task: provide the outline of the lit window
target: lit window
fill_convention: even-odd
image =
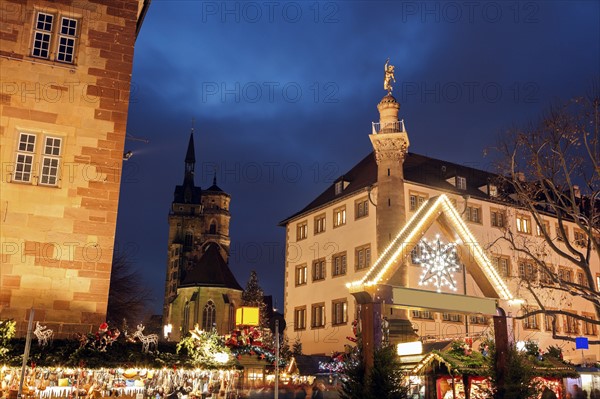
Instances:
[[[347,312],[348,304],[346,298],[341,300],[336,300],[332,302],[332,324],[335,325],[343,324],[347,323]]]
[[[326,276],[326,268],[325,259],[318,259],[320,260],[315,260],[313,263],[313,281],[315,281],[324,280]]]
[[[324,214],[317,216],[314,219],[314,233],[317,234],[321,233],[325,231],[326,223],[326,216],[327,215]]]
[[[531,220],[529,217],[521,215],[517,215],[516,220],[516,222],[517,232],[527,234],[531,234]]]
[[[46,137],[42,158],[42,167],[40,175],[40,184],[55,186],[58,182],[58,176],[60,160],[62,139],[54,137]]]
[[[466,218],[467,221],[476,223],[480,223],[482,222],[481,217],[481,208],[476,206],[467,206],[465,214]]]
[[[371,253],[370,244],[361,246],[355,249],[355,266],[356,270],[361,270],[366,268],[370,266],[371,260]]]
[[[298,308],[294,308],[294,330],[304,330],[306,327],[306,306]]]
[[[311,308],[311,327],[316,328],[320,328],[325,326],[325,306],[322,302],[321,304],[313,304]]]
[[[332,256],[332,272],[333,276],[337,276],[344,275],[346,274],[347,266],[347,259],[346,252],[341,252],[343,253],[336,254]]]
[[[490,213],[491,217],[491,226],[496,227],[502,228],[505,227],[505,215],[503,211],[492,209]]]
[[[299,241],[307,238],[308,229],[308,225],[306,221],[305,221],[297,224],[297,241]]]
[[[542,219],[541,223],[541,227],[540,225],[536,225],[536,235],[539,236],[543,236],[545,232],[547,234],[548,234],[550,230],[549,222],[547,221],[543,221]]]
[[[368,206],[368,200],[369,199],[365,198],[355,202],[355,219],[363,218],[364,217],[368,216],[369,207]]]
[[[334,228],[337,227],[341,226],[346,224],[346,210],[345,206],[337,208],[333,210],[333,222]]]
[[[456,187],[461,190],[466,190],[467,188],[467,181],[465,177],[460,176],[456,176]]]
[[[20,133],[15,169],[13,177],[14,181],[31,183],[36,136],[32,134]]]
[[[307,268],[306,264],[298,266],[297,265],[295,272],[295,282],[296,286],[303,285],[307,284]]]

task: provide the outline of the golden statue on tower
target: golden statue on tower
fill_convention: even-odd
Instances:
[[[394,74],[394,66],[389,64],[389,59],[388,57],[384,66],[384,90],[387,90],[390,95],[393,89],[391,82],[396,82]]]

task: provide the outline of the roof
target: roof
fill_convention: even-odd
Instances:
[[[176,185],[174,193],[174,198],[173,203],[177,203],[182,204],[186,203],[197,204],[201,204],[202,191],[200,187],[192,186]],[[191,191],[191,199],[187,202],[185,196],[185,191],[188,186]]]
[[[488,195],[480,189],[498,176],[482,170],[409,152],[406,156],[404,163],[404,179],[409,182],[416,183],[454,193],[484,199],[489,199]],[[354,194],[369,187],[377,184],[377,166],[373,152],[371,152],[347,172],[339,178],[336,182],[342,179],[349,183],[340,195],[335,195],[335,182],[304,208],[280,222],[281,227],[294,218],[328,204],[334,201]],[[457,176],[465,177],[467,182],[466,190],[459,189],[447,180]]]
[[[209,243],[205,248],[204,253],[198,258],[194,258],[192,262],[193,264],[191,270],[184,272],[181,281],[180,287],[194,287],[198,286],[211,287],[219,287],[232,289],[242,291],[242,289],[229,268],[221,253],[220,246],[215,243]]]

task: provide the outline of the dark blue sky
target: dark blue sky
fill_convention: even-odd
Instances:
[[[150,140],[148,144],[129,139],[125,146],[135,154],[124,166],[116,240],[143,274],[154,295],[153,309],[158,313],[162,307],[167,248],[167,218],[175,184],[182,184],[185,154],[192,118],[196,119],[196,184],[208,188],[216,165],[219,186],[231,195],[231,269],[244,287],[253,268],[267,294],[273,294],[282,308],[285,230],[276,224],[301,208],[370,151],[371,122],[379,120],[376,105],[383,95],[383,66],[387,57],[396,68],[394,94],[402,104],[400,112],[409,133],[410,151],[489,170],[490,158],[482,156],[503,129],[537,119],[550,104],[584,93],[598,77],[600,69],[600,9],[598,1],[486,2],[354,1],[312,2],[276,1],[268,2],[174,1],[153,0],[136,44],[128,134]]]

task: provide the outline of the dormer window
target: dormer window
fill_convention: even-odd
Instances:
[[[460,176],[456,176],[456,187],[461,190],[466,190],[467,188],[467,181],[465,177]]]
[[[335,195],[339,195],[348,187],[349,183],[348,181],[347,181],[342,177],[340,180],[335,183]]]
[[[489,196],[492,197],[497,197],[498,195],[498,189],[496,185],[490,184],[489,185]]]

